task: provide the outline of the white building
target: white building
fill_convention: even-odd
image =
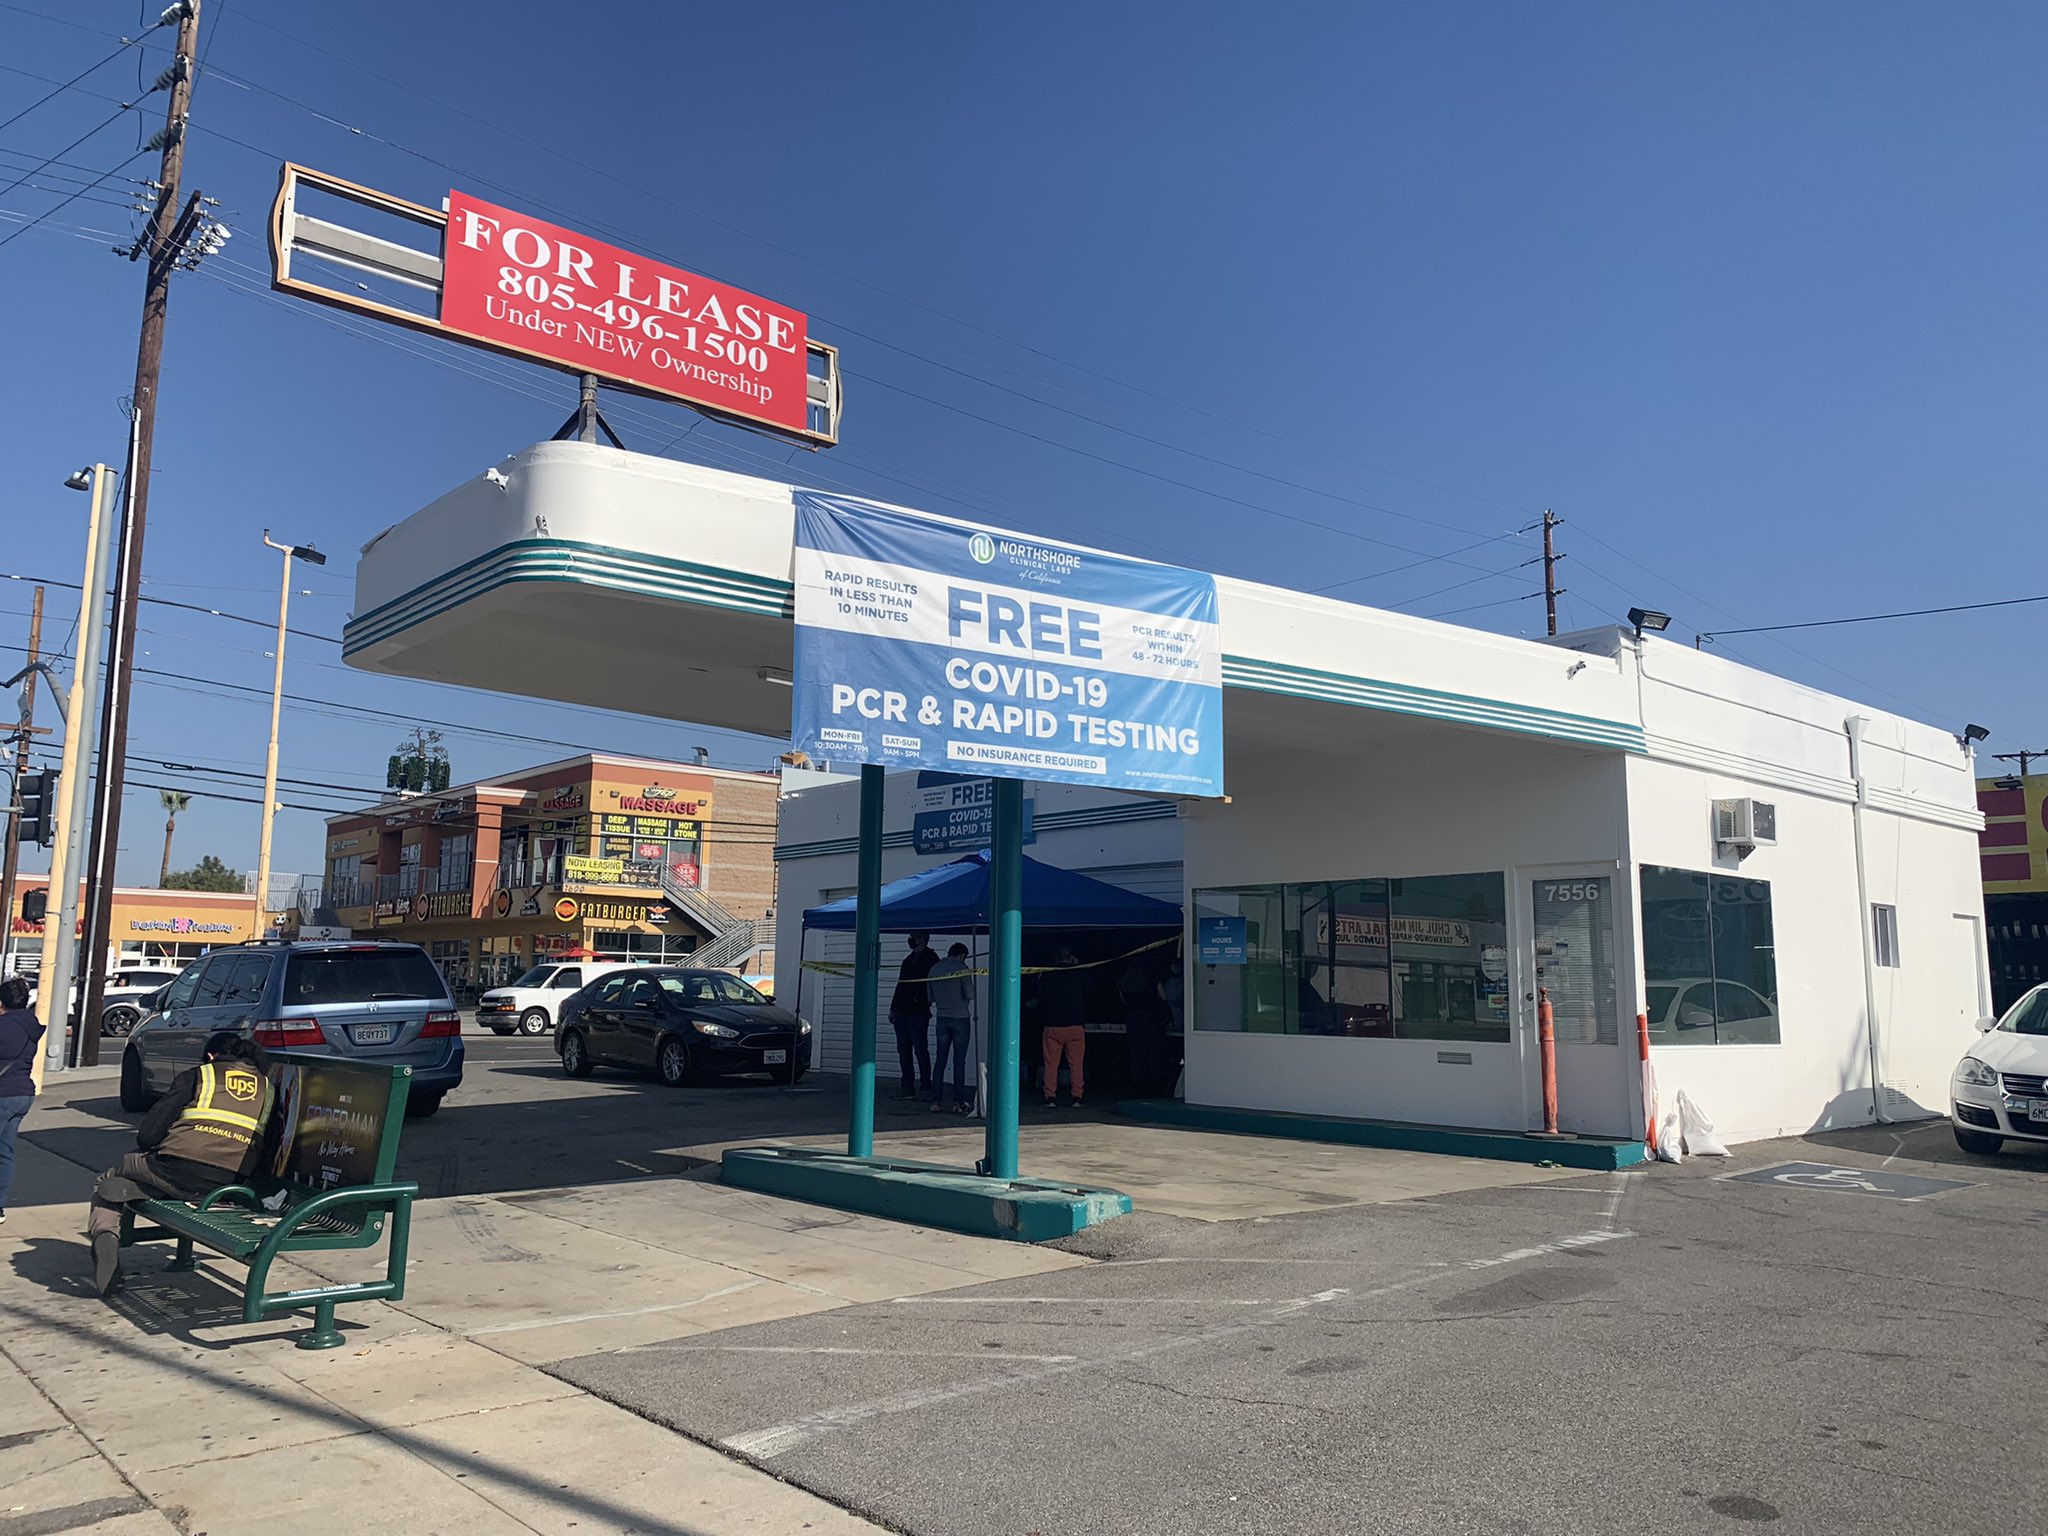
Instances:
[[[1950,1070],[1988,1005],[1971,754],[1948,732],[1801,687],[1721,658],[1612,628],[1533,643],[1221,577],[1227,802],[1174,802],[1039,786],[1033,856],[1184,902],[1189,924],[1185,1097],[1199,1103],[1509,1129],[1541,1124],[1535,994],[1546,987],[1556,1009],[1560,1114],[1565,1129],[1625,1137],[1642,1131],[1636,1015],[1647,1014],[1662,1097],[1686,1088],[1735,1140],[1940,1111]],[[792,513],[789,486],[584,444],[550,442],[516,455],[376,539],[364,552],[346,651],[354,665],[775,734],[788,730]],[[800,911],[852,890],[855,792],[827,785],[783,802],[778,995],[796,996]],[[1192,929],[1201,916],[1244,918],[1246,965],[1198,965]],[[823,1065],[840,1065],[846,986],[804,984]],[[1746,850],[1716,836],[1716,804],[1732,800],[1775,809],[1775,838]],[[892,781],[888,832],[906,832],[908,780]],[[885,880],[936,861],[889,847]]]

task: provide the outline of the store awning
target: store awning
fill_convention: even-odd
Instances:
[[[1027,858],[1023,858],[1022,908],[1026,928],[1179,928],[1182,920],[1181,907],[1086,876]],[[971,931],[989,926],[991,875],[986,849],[881,887],[881,930],[890,933]],[[804,911],[804,927],[835,931],[853,931],[856,923],[856,899],[850,897]]]

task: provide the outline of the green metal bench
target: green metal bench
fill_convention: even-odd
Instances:
[[[223,1186],[195,1202],[156,1199],[132,1203],[121,1214],[121,1244],[175,1240],[177,1248],[170,1270],[196,1269],[195,1245],[244,1264],[243,1321],[251,1322],[312,1308],[315,1326],[297,1340],[300,1348],[324,1350],[345,1342],[333,1315],[338,1302],[403,1299],[410,1216],[418,1186],[393,1181],[411,1067],[364,1064],[311,1053],[270,1052],[278,1098],[266,1172],[245,1185]],[[277,1292],[268,1290],[270,1268],[280,1254],[372,1248],[389,1234],[383,1279]]]

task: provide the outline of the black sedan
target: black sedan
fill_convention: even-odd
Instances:
[[[781,1081],[796,1082],[808,1068],[811,1028],[730,973],[712,970],[636,967],[603,976],[562,1002],[553,1040],[566,1076],[586,1077],[598,1066],[654,1071],[668,1086],[679,1086],[697,1078],[761,1072]]]

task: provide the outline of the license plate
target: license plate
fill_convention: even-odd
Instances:
[[[768,1050],[763,1052],[763,1060],[765,1064],[782,1064],[787,1062],[789,1053],[785,1050]],[[2048,1119],[2048,1114],[2043,1116]]]
[[[2031,1121],[2038,1122],[2048,1122],[2048,1099],[2031,1103],[2028,1107],[2028,1116]]]
[[[358,1045],[371,1045],[390,1043],[394,1036],[394,1028],[390,1025],[361,1025],[355,1027],[352,1033],[353,1042]]]

